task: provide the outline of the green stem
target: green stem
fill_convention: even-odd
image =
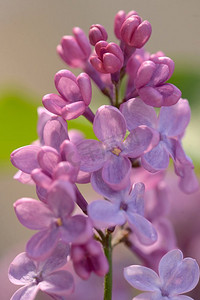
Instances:
[[[111,233],[108,231],[106,235],[106,237],[104,247],[104,252],[109,264],[109,270],[104,279],[104,300],[112,300],[112,254],[111,237]]]

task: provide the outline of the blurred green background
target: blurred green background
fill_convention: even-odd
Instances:
[[[189,100],[192,111],[192,118],[184,139],[184,147],[187,153],[193,160],[197,174],[200,175],[200,62],[200,0],[178,0],[174,1],[146,0],[134,1],[104,0],[100,1],[94,0],[79,1],[61,0],[18,0],[12,1],[0,0],[0,34],[1,38],[0,53],[0,180],[1,201],[0,220],[1,227],[0,238],[1,242],[0,253],[0,268],[3,260],[13,249],[14,255],[18,252],[14,250],[32,234],[17,221],[12,205],[19,197],[35,197],[34,187],[25,186],[11,179],[16,171],[9,161],[10,153],[17,148],[29,144],[37,138],[36,126],[37,122],[37,107],[41,106],[42,96],[48,93],[56,92],[53,81],[55,73],[61,69],[68,68],[59,58],[56,53],[56,48],[62,36],[71,34],[72,27],[79,26],[87,33],[91,24],[99,23],[105,26],[109,35],[109,41],[116,41],[113,32],[113,22],[115,14],[121,9],[127,12],[134,9],[145,19],[150,21],[153,29],[152,36],[145,48],[152,53],[161,50],[175,61],[175,72],[170,82],[178,86],[182,93],[182,97]],[[79,128],[84,131],[87,137],[91,138],[93,134],[91,125],[83,118],[69,122],[69,128]],[[107,100],[93,86],[93,97],[91,107],[95,111],[99,105],[107,104]],[[80,70],[74,70],[74,74],[78,74]],[[7,296],[0,300],[8,300]],[[5,281],[1,281],[2,288]]]

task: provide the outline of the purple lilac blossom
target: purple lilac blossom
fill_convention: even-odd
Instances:
[[[79,153],[81,161],[80,170],[87,172],[93,172],[102,169],[102,177],[104,181],[114,189],[120,190],[129,184],[129,177],[131,169],[131,163],[128,157],[133,158],[138,157],[150,148],[157,143],[157,137],[151,129],[146,126],[139,126],[130,132],[130,133],[124,142],[124,140],[126,133],[126,122],[123,116],[117,108],[106,105],[99,108],[95,116],[93,127],[94,132],[96,136],[100,141],[94,140],[85,140],[76,145]]]
[[[145,292],[133,298],[133,300],[141,299],[142,300],[183,300],[194,300],[187,296],[181,295],[190,291],[195,288],[199,280],[199,267],[195,259],[189,258],[184,258],[183,260],[183,255],[181,251],[176,249],[169,252],[163,256],[159,264],[159,276],[152,270],[146,267],[141,266],[137,265],[133,265],[125,268],[124,273],[125,279],[134,287]]]
[[[59,243],[50,257],[45,260],[38,262],[33,260],[29,258],[25,252],[20,254],[14,259],[9,268],[9,278],[11,282],[17,285],[25,285],[15,292],[11,299],[12,300],[34,300],[39,290],[40,290],[49,295],[55,299],[67,299],[67,296],[73,292],[74,288],[74,280],[72,276],[68,271],[64,270],[58,270],[62,267],[67,263],[67,258],[69,254],[69,246],[63,243]]]
[[[184,181],[187,192],[192,192],[198,188],[198,184],[195,176],[193,172],[193,165],[190,159],[187,158],[181,145],[181,140],[185,132],[185,130],[190,120],[190,109],[188,101],[185,99],[180,99],[179,102],[172,106],[168,107],[161,107],[158,119],[154,108],[147,105],[139,98],[133,98],[120,106],[120,110],[126,119],[128,129],[132,130],[138,126],[145,125],[156,130],[160,137],[159,143],[149,151],[141,156],[141,160],[142,166],[150,172],[155,172],[164,170],[168,167],[169,161],[169,157],[172,157],[175,167],[176,174],[181,177],[182,182]],[[186,170],[190,172],[190,180],[187,182],[184,177],[187,175]]]
[[[69,120],[74,119],[78,117],[83,114],[89,105],[91,101],[92,91],[91,86],[91,82],[89,77],[86,73],[82,73],[77,77],[71,72],[67,70],[60,70],[55,76],[55,84],[56,88],[61,95],[53,94],[48,94],[43,97],[43,104],[47,110],[55,114],[63,117],[64,119]]]
[[[137,183],[130,188],[129,185],[126,189],[119,191],[114,191],[103,181],[101,175],[100,171],[92,173],[91,182],[94,189],[99,193],[104,196],[107,200],[96,200],[89,204],[88,209],[88,214],[93,222],[95,227],[100,228],[106,228],[118,225],[124,225],[127,221],[129,227],[137,236],[141,243],[146,245],[153,244],[157,239],[157,234],[151,223],[144,217],[144,192],[145,188],[143,183]]]
[[[79,244],[84,243],[93,235],[92,228],[89,219],[82,215],[71,216],[75,206],[76,198],[74,188],[70,183],[63,181],[55,181],[49,190],[45,203],[31,198],[24,198],[17,200],[14,204],[16,214],[20,222],[26,227],[33,230],[40,230],[28,242],[26,248],[27,254],[34,259],[42,259],[50,254],[55,248],[60,239],[64,242],[68,243],[70,242]]]
[[[107,40],[108,36],[106,29],[101,25],[99,24],[94,24],[90,27],[89,34],[89,38],[91,45],[95,46],[97,42],[102,41],[102,40],[105,41]]]

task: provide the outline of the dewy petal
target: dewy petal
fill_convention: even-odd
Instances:
[[[143,155],[141,160],[142,164],[143,167],[150,172],[154,172],[166,169],[168,167],[169,161],[169,155],[165,148],[164,144],[163,142],[159,142],[159,144],[151,150]]]
[[[49,230],[44,230],[37,233],[29,240],[26,246],[27,255],[32,258],[38,260],[42,260],[49,256],[55,247],[57,243],[60,236],[59,233],[59,229],[55,227],[56,228],[49,228]]]
[[[149,291],[151,292],[158,291],[161,285],[160,280],[157,274],[152,270],[146,267],[141,266],[137,265],[134,265],[124,268],[124,276],[125,278],[128,282],[131,285],[135,288],[144,291]]]
[[[100,141],[104,142],[108,145],[113,144],[113,141],[120,142],[118,141],[123,141],[124,138],[126,133],[126,122],[123,116],[118,109],[112,106],[106,105],[102,105],[97,111],[94,119],[93,128],[95,134]]]
[[[49,227],[53,219],[53,214],[50,210],[47,205],[40,201],[29,198],[21,198],[14,203],[14,206],[15,212],[20,222],[26,227],[30,229],[37,230],[41,230]]]
[[[103,149],[103,145],[99,142],[95,140],[84,140],[77,144],[77,149],[80,156],[81,164],[80,168],[82,171],[89,172],[93,172],[98,170],[103,167],[106,157],[105,158],[106,153],[104,147]]]
[[[169,107],[163,107],[160,109],[159,120],[159,131],[170,137],[177,137],[181,135],[182,136],[188,124],[189,124],[190,118],[191,113],[188,101],[185,99],[180,99],[176,104]]]
[[[28,285],[19,289],[20,290],[17,290],[11,298],[10,300],[34,300],[39,290],[39,287],[35,284],[31,284],[29,285]]]
[[[157,239],[157,233],[152,224],[147,219],[142,216],[138,214],[127,211],[126,214],[129,225],[133,230],[142,244],[147,245],[152,245]]]
[[[45,277],[43,281],[39,283],[39,288],[43,291],[51,295],[51,294],[54,295],[62,296],[64,297],[69,295],[73,292],[74,288],[74,280],[72,276],[69,272],[64,270],[60,270],[60,271],[53,272],[53,273]]]
[[[164,291],[168,292],[170,296],[174,296],[191,291],[197,284],[199,280],[199,267],[195,259],[190,258],[186,258],[180,261],[181,251],[179,250],[171,250],[171,256],[173,253],[174,257],[173,258],[174,260],[177,252],[178,260],[180,260],[176,262],[171,259],[170,261],[170,257],[171,258],[169,253],[167,254],[169,259],[168,261],[169,265],[172,260],[173,266],[173,269],[168,267],[166,267],[167,262],[167,258],[164,259],[161,264],[163,271],[163,265],[168,269],[169,273],[166,273],[166,269],[164,274],[162,274],[162,278],[164,283],[163,286]],[[180,254],[178,256],[178,251],[179,251]]]
[[[63,118],[58,117],[47,121],[47,122],[44,127],[43,134],[44,143],[46,146],[50,146],[54,148],[59,152],[60,145],[61,145],[64,140],[68,139],[68,133],[67,122],[62,119]]]
[[[125,157],[119,156],[117,156],[113,154],[110,158],[104,165],[102,171],[102,177],[105,182],[113,189],[118,191],[123,189],[128,186],[130,182],[129,177],[130,177],[131,167],[131,163],[129,159]]]
[[[23,147],[17,149],[11,153],[11,161],[14,166],[24,172],[30,174],[32,170],[39,167],[38,161],[37,160],[37,156],[41,148],[40,146],[30,145]]]
[[[88,209],[88,214],[91,219],[92,219],[94,226],[101,229],[102,228],[106,228],[111,227],[117,225],[121,225],[125,223],[126,219],[122,210],[121,211],[119,205],[116,205],[108,201],[104,200],[96,200],[89,204]]]
[[[152,128],[156,128],[157,126],[157,117],[156,112],[154,108],[150,106],[145,104],[139,97],[128,100],[128,101],[120,105],[120,110],[125,118],[127,125],[128,130],[130,131],[141,125],[145,125]]]
[[[124,148],[126,148],[122,151],[122,155],[126,155],[130,157],[135,158],[141,156],[148,148],[152,149],[151,144],[153,139],[158,140],[157,134],[156,130],[154,135],[154,132],[150,128],[142,125],[132,130],[126,139],[124,143]],[[155,139],[154,137],[155,135]]]
[[[27,256],[25,252],[24,252],[22,253],[21,253],[17,256],[15,258],[10,265],[8,273],[9,280],[14,284],[19,285],[23,285],[28,284],[32,282],[34,277],[36,273],[36,266],[34,262],[29,258]]]

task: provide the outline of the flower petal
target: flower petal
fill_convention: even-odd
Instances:
[[[16,256],[10,265],[8,273],[9,280],[14,284],[19,285],[23,285],[28,284],[32,282],[34,277],[36,273],[36,266],[34,262],[29,258],[27,256],[25,252],[23,252]]]
[[[58,153],[54,148],[47,146],[43,146],[39,152],[38,155],[38,161],[41,168],[42,169],[48,173],[48,174],[52,174],[54,169],[58,163],[59,163],[61,159],[59,154]]]
[[[163,107],[160,109],[159,120],[159,131],[170,137],[177,137],[181,135],[182,136],[188,124],[189,124],[190,118],[191,113],[188,101],[185,99],[180,99],[176,104],[169,107]]]
[[[145,125],[152,128],[156,128],[157,126],[157,117],[156,112],[154,108],[150,106],[145,104],[139,97],[128,100],[128,101],[120,105],[120,110],[125,118],[127,125],[128,130],[130,131],[141,125]]]
[[[62,109],[68,102],[60,96],[52,93],[50,94],[48,94],[43,97],[42,101],[45,108],[52,113],[57,115],[61,115],[62,113]]]
[[[101,228],[105,228],[110,227],[117,225],[121,225],[125,223],[126,219],[122,210],[121,211],[119,205],[116,205],[108,201],[104,200],[96,200],[89,204],[88,209],[88,214],[91,219],[92,219],[94,226],[101,229]]]
[[[32,170],[39,167],[38,161],[37,160],[37,156],[41,148],[40,146],[30,145],[23,147],[17,149],[11,153],[11,161],[14,166],[24,172],[30,174]]]
[[[79,88],[76,81],[76,77],[71,71],[67,70],[62,70],[55,74],[55,82],[56,88],[61,95],[65,99],[71,103],[82,99]]]
[[[53,218],[53,214],[50,210],[46,204],[37,200],[29,198],[21,198],[14,203],[14,207],[17,217],[22,224],[26,227],[30,229],[37,230],[41,230],[49,227],[52,222]]]
[[[28,285],[23,287],[16,291],[12,297],[11,296],[11,300],[25,300],[29,299],[30,300],[34,300],[39,290],[39,287],[35,284],[30,284],[32,285]]]
[[[108,145],[112,145],[114,141],[118,142],[123,140],[125,136],[126,132],[126,122],[123,116],[120,111],[116,108],[112,106],[106,105],[102,105],[97,111],[94,119],[93,128],[95,134],[98,139]]]
[[[156,291],[154,292],[149,292],[143,293],[133,298],[133,300],[163,300],[161,299],[165,300],[162,296],[160,292],[161,291]]]
[[[44,230],[39,232],[32,236],[32,237],[28,242],[26,246],[27,255],[33,259],[38,260],[42,260],[48,257],[55,247],[58,241],[59,237],[60,237],[58,228],[54,227],[56,228],[51,228],[48,230]]]
[[[129,180],[131,169],[131,164],[129,159],[125,157],[119,156],[117,156],[113,154],[110,159],[104,165],[102,171],[102,177],[103,179],[112,189],[117,190],[121,190],[128,186],[130,181]]]
[[[95,140],[84,140],[77,144],[77,149],[80,156],[81,161],[81,165],[80,168],[82,171],[89,172],[93,172],[98,170],[103,167],[106,158],[105,156],[106,152],[101,143]]]
[[[60,270],[60,271],[53,272],[53,273],[45,277],[45,279],[41,282],[39,284],[40,289],[45,292],[51,295],[56,295],[65,297],[69,295],[73,292],[74,288],[74,280],[72,276],[69,272],[64,270]]]
[[[158,145],[148,152],[143,155],[141,159],[142,165],[144,168],[150,172],[154,172],[166,169],[168,167],[169,161],[169,155],[165,148],[165,146],[164,142],[160,141]]]
[[[82,101],[79,101],[75,102],[68,104],[64,107],[63,106],[62,113],[62,117],[67,120],[71,120],[76,118],[82,115],[84,112],[86,108],[86,106],[84,102]]]
[[[160,280],[157,274],[152,270],[146,267],[141,266],[137,265],[134,265],[124,268],[124,276],[125,278],[129,283],[131,285],[135,288],[144,291],[155,291],[159,290],[160,284],[161,286]]]

